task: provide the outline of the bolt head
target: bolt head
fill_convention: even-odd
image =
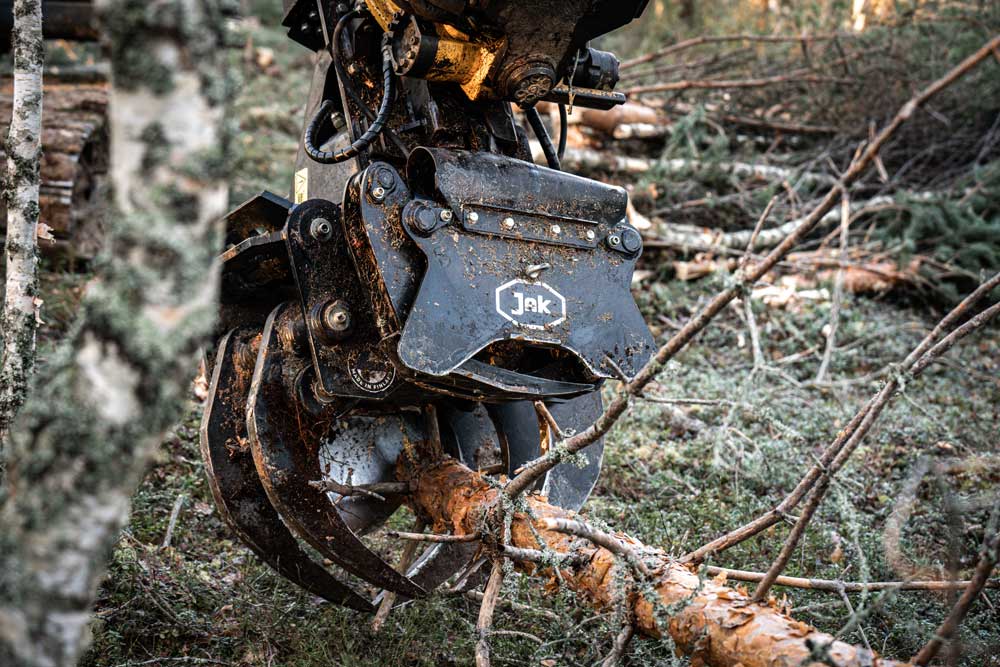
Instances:
[[[467,220],[469,224],[475,224],[479,221],[479,216],[477,212],[473,211],[467,215]]]
[[[381,201],[386,197],[386,192],[384,188],[380,186],[376,186],[371,192],[373,198],[377,201]]]
[[[310,224],[310,235],[315,239],[319,241],[325,241],[331,238],[333,231],[333,227],[330,221],[324,218],[315,218]]]
[[[442,209],[439,215],[441,221],[446,222],[450,222],[453,218],[453,212],[448,209]]]
[[[330,332],[336,334],[341,334],[345,332],[350,328],[351,322],[351,318],[350,313],[345,304],[338,301],[327,305],[323,311],[322,318],[323,326]]]
[[[608,237],[608,242],[610,246],[616,247],[620,245],[621,241],[618,235],[613,234]]]
[[[515,225],[515,220],[511,217],[506,217],[503,222],[503,226],[507,229],[513,229]]]
[[[588,241],[592,241],[595,239],[596,235],[594,231],[592,230],[587,230],[585,234],[586,238]]]

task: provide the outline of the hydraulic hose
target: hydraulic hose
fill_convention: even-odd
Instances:
[[[323,151],[314,145],[314,138],[323,122],[327,120],[331,111],[335,104],[334,100],[325,100],[321,105],[307,127],[303,139],[303,147],[309,158],[321,164],[335,164],[354,158],[372,145],[381,133],[389,117],[395,92],[393,67],[391,59],[391,48],[388,34],[383,39],[382,47],[383,65],[383,94],[380,108],[366,131],[348,147],[339,151]],[[336,42],[346,21],[352,15],[348,14],[338,23],[334,36],[334,49],[338,48]],[[334,56],[335,62],[339,62],[339,56]]]
[[[535,106],[524,110],[525,115],[530,125],[540,144],[549,167],[556,170],[561,170],[560,158],[545,128],[540,115]]]

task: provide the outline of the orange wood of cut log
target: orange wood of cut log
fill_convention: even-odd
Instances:
[[[722,579],[700,581],[694,569],[670,562],[662,552],[649,550],[636,540],[620,534],[616,536],[634,550],[640,550],[657,563],[651,584],[669,617],[668,630],[679,651],[692,657],[692,664],[721,667],[769,667],[823,664],[811,661],[808,645],[826,647],[826,654],[841,667],[904,667],[909,664],[878,658],[865,649],[842,642],[782,613],[775,604],[754,604],[744,592],[725,586]],[[452,459],[421,470],[401,470],[401,476],[410,476],[414,490],[411,501],[415,510],[433,524],[435,533],[449,530],[462,536],[480,531],[484,516],[497,507],[499,491],[482,480],[481,476]],[[542,496],[532,495],[527,499],[535,518],[535,528],[552,552],[586,554],[587,564],[578,568],[561,570],[563,582],[596,608],[605,609],[616,604],[616,591],[624,573],[615,570],[629,567],[610,552],[582,539],[543,529],[544,518],[570,518],[574,514],[548,504]],[[628,598],[638,632],[645,637],[660,637],[654,604],[636,592]],[[515,516],[511,528],[512,546],[534,549],[541,548],[524,514]],[[520,565],[531,574],[548,577],[551,586],[559,585],[551,570],[528,563]]]

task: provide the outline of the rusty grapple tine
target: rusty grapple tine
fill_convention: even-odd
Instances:
[[[316,444],[295,436],[303,431],[297,419],[296,406],[289,403],[281,383],[283,358],[275,323],[288,304],[278,306],[270,315],[264,327],[248,400],[246,418],[253,459],[268,497],[289,526],[323,555],[349,572],[381,588],[410,597],[426,597],[426,591],[396,570],[372,551],[352,532],[326,494],[310,486],[308,482],[323,479],[314,450]]]
[[[250,334],[248,330],[235,330],[226,334],[220,341],[209,393],[200,429],[200,443],[211,490],[222,517],[247,546],[278,573],[312,593],[331,602],[366,612],[373,611],[372,605],[363,597],[341,582],[304,552],[270,503],[258,476],[251,454],[245,442],[245,403],[249,386],[249,368],[241,375],[235,358],[237,345],[246,342]]]

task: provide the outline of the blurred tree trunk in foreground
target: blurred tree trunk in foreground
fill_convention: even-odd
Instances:
[[[196,365],[197,351],[214,324],[218,275],[212,263],[219,237],[215,224],[226,206],[226,138],[221,131],[228,85],[220,4],[214,0],[149,3],[133,0],[99,1],[110,46],[114,76],[111,126],[114,193],[110,248],[84,298],[78,321],[60,350],[50,360],[10,432],[5,486],[0,487],[0,663],[6,667],[74,665],[88,641],[91,606],[111,549],[128,517],[130,498],[162,433],[175,421]]]

